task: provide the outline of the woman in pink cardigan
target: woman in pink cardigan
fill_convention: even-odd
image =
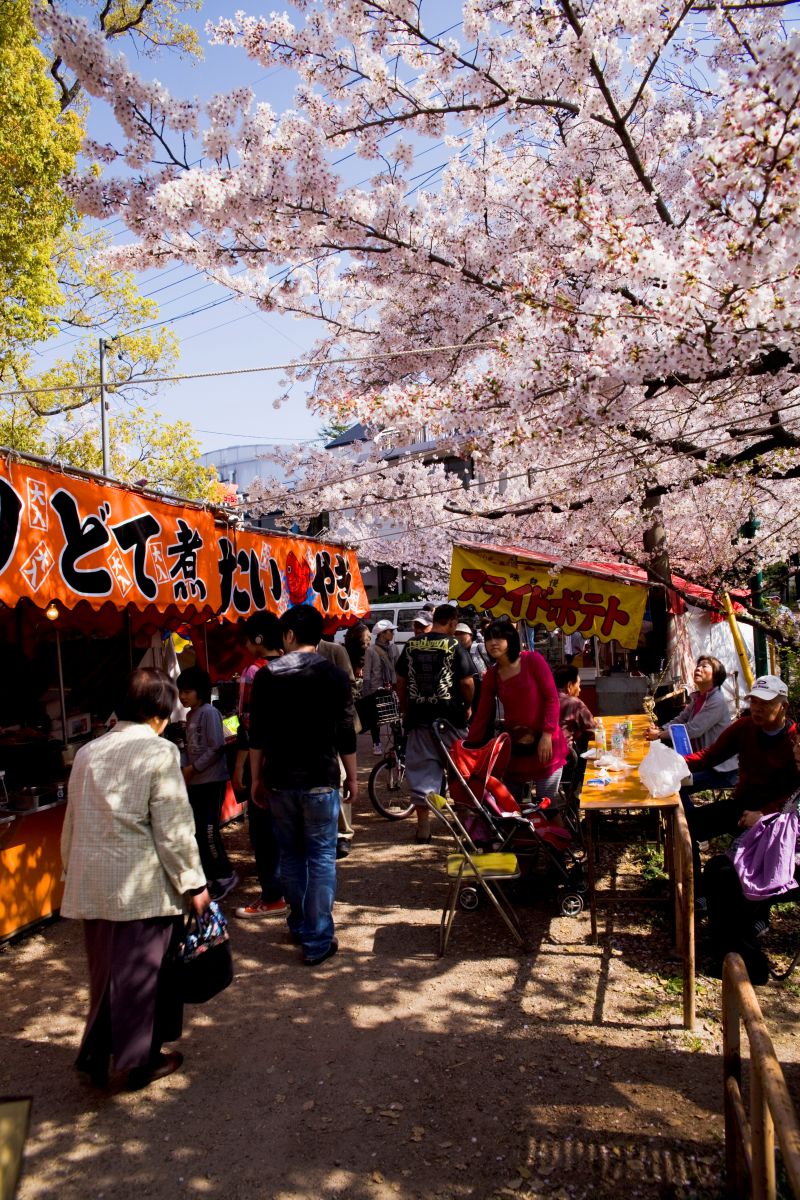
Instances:
[[[567,742],[559,724],[559,697],[551,670],[544,657],[535,651],[521,651],[519,634],[509,618],[496,618],[487,628],[484,635],[485,648],[493,663],[483,677],[480,701],[469,728],[468,741],[479,744],[486,741],[494,732],[498,699],[503,709],[502,728],[511,735],[513,754],[504,780],[518,800],[523,796],[528,786],[538,799],[549,797],[554,808],[560,807],[559,788],[563,767],[568,756]]]

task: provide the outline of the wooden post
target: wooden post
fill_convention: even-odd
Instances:
[[[588,885],[589,895],[591,944],[598,945],[596,895],[596,879],[597,875],[595,859],[595,842],[594,813],[590,809],[586,813],[586,859],[588,871]]]
[[[728,954],[723,965],[723,1040],[727,1191],[734,1196],[752,1195],[759,1200],[776,1200],[775,1139],[777,1135],[790,1188],[796,1196],[800,1196],[800,1126],[748,973],[740,956]],[[747,1120],[741,1095],[740,1025],[743,1021],[747,1033],[750,1049],[751,1125]]]
[[[726,1193],[733,1196],[741,1195],[742,1176],[740,1146],[740,1134],[736,1102],[737,1095],[741,1103],[741,1036],[738,1000],[735,983],[731,976],[732,967],[731,956],[727,957],[723,969],[722,1010],[724,1107],[726,1170]]]
[[[679,803],[673,811],[672,817],[674,868],[676,872],[676,930],[680,930],[679,950],[682,956],[683,970],[683,1007],[684,1029],[693,1030],[696,1024],[695,935],[693,861],[691,840],[683,806]]]
[[[774,1127],[762,1084],[761,1068],[758,1064],[751,1072],[750,1091],[752,1162],[752,1192],[753,1200],[775,1200],[776,1193]]]
[[[65,689],[60,631],[56,627],[56,653],[59,691],[59,699],[62,722],[62,742],[66,748],[68,742],[67,717],[65,694]]]

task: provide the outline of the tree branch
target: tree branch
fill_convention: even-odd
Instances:
[[[646,170],[631,137],[625,118],[619,111],[603,72],[594,55],[590,56],[590,68],[611,116],[611,123],[619,139],[635,175],[645,192],[654,198],[656,210],[663,223],[671,227],[674,225],[674,219]],[[582,38],[583,30],[569,0],[559,0],[562,9],[577,38]]]
[[[673,388],[712,383],[739,377],[759,377],[767,374],[775,376],[788,367],[793,374],[800,374],[800,366],[788,352],[773,347],[763,352],[755,362],[742,366],[734,364],[695,376],[681,375],[670,375],[663,378],[644,381],[646,399],[652,399]]]

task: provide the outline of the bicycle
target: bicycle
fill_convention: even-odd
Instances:
[[[388,820],[400,820],[410,816],[414,809],[410,789],[406,779],[405,760],[405,738],[396,693],[389,691],[375,694],[376,713],[381,726],[389,726],[389,742],[383,759],[374,766],[368,779],[368,793],[372,804],[378,814]]]

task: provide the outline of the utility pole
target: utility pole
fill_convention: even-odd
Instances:
[[[105,371],[105,355],[108,347],[105,339],[101,337],[99,341],[100,393],[101,450],[102,454],[102,472],[104,476],[109,476],[109,450],[107,406],[105,391],[106,378]]]

